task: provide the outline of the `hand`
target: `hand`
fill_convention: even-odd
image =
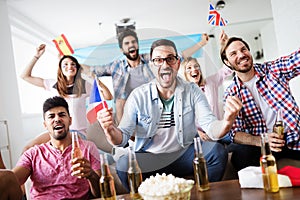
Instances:
[[[201,41],[203,45],[203,46],[207,44],[209,39],[209,38],[208,34],[204,33],[201,35]]]
[[[228,39],[228,38],[227,34],[223,31],[225,30],[222,30],[220,36],[219,37],[219,41],[221,46],[224,46]]]
[[[238,97],[234,96],[228,96],[226,100],[225,109],[224,120],[229,122],[231,124],[233,123],[243,105],[241,101]]]
[[[206,141],[212,141],[210,137],[204,132],[200,130],[198,130],[198,135],[200,136],[201,140]]]
[[[279,135],[276,133],[268,133],[269,141],[269,143],[271,151],[277,152],[281,152],[283,147],[284,147],[285,143],[285,140],[283,138],[284,136],[283,135]]]
[[[105,108],[101,110],[97,113],[97,118],[101,126],[105,132],[107,134],[112,127],[113,129],[113,109],[111,108]]]
[[[36,53],[35,57],[40,58],[40,56],[42,56],[45,51],[46,45],[45,44],[41,44],[40,46],[36,48]]]
[[[90,163],[87,159],[83,158],[75,158],[71,161],[72,163],[71,171],[72,171],[71,175],[73,176],[77,176],[79,178],[86,178],[88,179],[91,175],[93,170],[92,169]]]
[[[82,73],[89,77],[93,79],[95,78],[95,74],[92,72],[90,68],[92,67],[89,66],[84,64],[80,64],[80,65],[82,69]]]

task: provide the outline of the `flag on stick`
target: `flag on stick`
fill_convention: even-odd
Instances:
[[[61,55],[71,55],[75,52],[74,51],[66,38],[64,34],[61,34],[61,35],[53,40],[53,43],[54,41],[56,47],[60,54]]]
[[[228,23],[228,21],[222,17],[221,17],[220,13],[216,10],[215,9],[211,3],[209,7],[208,24],[215,26],[226,26]]]
[[[102,96],[100,90],[100,86],[99,86],[97,77],[96,77],[93,84],[92,90],[90,96],[89,104],[87,110],[87,118],[90,124],[92,124],[96,122],[97,120],[97,112],[103,109],[104,108],[108,108],[107,102],[105,100]]]

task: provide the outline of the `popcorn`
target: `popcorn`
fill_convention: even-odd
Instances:
[[[162,196],[176,194],[181,192],[185,190],[189,187],[194,184],[194,180],[187,180],[183,178],[178,178],[171,174],[167,175],[164,172],[162,175],[158,174],[154,175],[156,176],[151,176],[144,181],[139,187],[138,189],[139,193],[144,194],[146,194],[150,196]]]

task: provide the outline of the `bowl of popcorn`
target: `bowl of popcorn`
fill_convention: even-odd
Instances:
[[[163,173],[162,175],[158,174],[154,175],[156,176],[151,176],[141,183],[141,184],[138,189],[139,194],[141,195],[144,200],[190,200],[191,190],[194,184],[194,180],[187,180],[183,178],[179,178],[174,176],[171,174],[167,175]]]

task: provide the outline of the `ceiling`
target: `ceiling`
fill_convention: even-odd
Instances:
[[[22,35],[22,30],[45,42],[49,42],[61,34],[65,34],[73,48],[80,48],[88,46],[98,45],[108,41],[115,40],[116,32],[115,24],[124,18],[129,18],[136,23],[136,28],[140,38],[147,37],[152,37],[157,33],[159,37],[163,37],[166,32],[176,33],[185,35],[205,32],[212,33],[219,28],[208,25],[207,21],[209,1],[215,6],[217,0],[153,0],[149,1],[143,0],[89,0],[87,1],[79,0],[7,0],[10,21],[11,21],[13,33]],[[260,32],[260,28],[272,20],[272,15],[271,0],[225,0],[226,3],[225,8],[219,11],[223,17],[228,20],[228,25],[223,29],[230,35],[249,36],[254,37]],[[145,30],[148,34],[139,35],[140,30]],[[158,34],[157,30],[161,30]]]

